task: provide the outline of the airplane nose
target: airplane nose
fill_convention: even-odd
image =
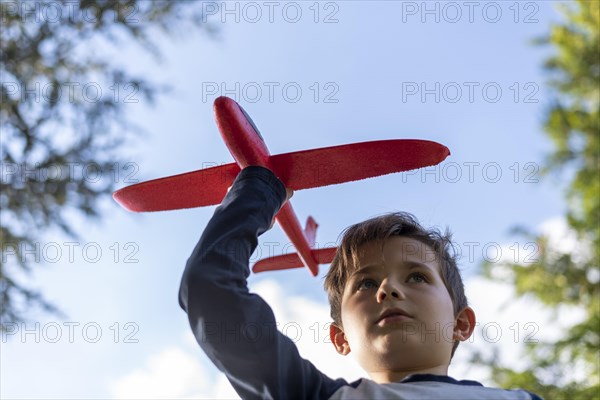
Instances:
[[[252,127],[257,134],[260,139],[264,142],[264,140],[259,130],[251,118],[241,105],[237,104],[240,109]]]

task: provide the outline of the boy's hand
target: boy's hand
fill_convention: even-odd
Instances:
[[[289,200],[290,200],[293,195],[294,191],[291,189],[286,187],[286,198],[283,203],[282,206]]]

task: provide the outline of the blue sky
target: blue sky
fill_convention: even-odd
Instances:
[[[169,84],[173,91],[160,97],[154,107],[142,102],[126,105],[129,120],[145,129],[147,135],[132,139],[121,152],[125,161],[135,163],[139,181],[185,172],[233,160],[219,135],[212,113],[212,101],[227,89],[256,122],[272,154],[370,140],[404,138],[435,140],[450,148],[452,155],[439,167],[295,193],[292,202],[301,222],[311,214],[319,224],[317,243],[335,242],[340,232],[349,225],[384,212],[400,210],[412,212],[427,226],[450,227],[459,246],[466,252],[460,263],[466,277],[483,285],[474,275],[482,258],[496,259],[495,250],[501,245],[506,258],[510,244],[517,243],[520,259],[531,253],[526,240],[509,235],[510,228],[519,224],[535,230],[564,213],[563,189],[558,179],[540,177],[539,168],[551,147],[541,128],[549,98],[541,65],[549,51],[530,45],[532,39],[548,31],[550,22],[560,19],[552,2],[475,2],[472,11],[462,2],[343,1],[339,2],[278,2],[270,23],[265,3],[227,3],[230,10],[237,6],[240,18],[218,11],[208,19],[221,31],[218,40],[185,28],[175,37],[154,36],[164,56],[161,64],[135,47],[122,47],[114,61],[159,83]],[[103,255],[94,263],[77,250],[70,261],[64,242],[70,240],[58,234],[47,234],[46,243],[57,243],[64,253],[56,262],[43,262],[30,280],[69,315],[64,319],[38,314],[11,339],[2,341],[2,398],[143,398],[145,381],[165,382],[155,393],[178,397],[231,396],[221,378],[189,336],[187,319],[177,302],[177,292],[185,262],[215,208],[144,214],[129,214],[109,199],[102,204],[102,219],[94,224],[74,216],[71,223],[83,235],[76,248],[99,247]],[[300,311],[326,315],[326,298],[322,290],[323,265],[319,278],[313,278],[305,269],[250,276],[250,287],[279,302],[280,314],[301,321]],[[204,378],[176,378],[157,367],[165,359],[203,374]],[[278,225],[262,237],[261,242],[288,243]],[[319,362],[328,367],[340,362],[331,347]],[[55,344],[46,340],[58,324],[62,337]],[[39,321],[40,341],[36,343],[35,334],[20,336],[24,328],[34,332]],[[89,340],[98,326],[103,333],[95,344]],[[118,187],[127,186],[125,170],[119,177]],[[68,322],[74,329],[73,343],[68,340]],[[83,335],[85,323],[92,329]]]

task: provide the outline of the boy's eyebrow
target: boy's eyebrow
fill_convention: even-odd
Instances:
[[[368,273],[372,270],[379,269],[383,266],[379,265],[371,264],[356,270],[350,275],[349,280],[356,276],[369,274]]]
[[[350,278],[351,278],[357,275],[364,275],[369,273],[373,270],[381,269],[383,265],[379,264],[370,264],[357,270],[351,274]],[[420,262],[414,261],[406,261],[400,265],[405,266],[410,270],[417,268],[424,268],[429,270],[432,272],[437,272],[430,267],[426,264]]]

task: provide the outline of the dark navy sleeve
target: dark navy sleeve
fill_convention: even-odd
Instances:
[[[285,199],[285,187],[270,170],[260,167],[247,167],[240,172],[231,189],[213,215],[188,261],[182,279],[179,295],[179,303],[187,314],[193,332],[199,345],[219,370],[224,372],[238,394],[244,399],[326,399],[340,387],[348,383],[342,379],[333,380],[324,375],[311,363],[300,356],[294,343],[276,329],[276,322],[272,310],[260,296],[249,292],[246,281],[249,274],[249,260],[258,243],[258,236],[268,230],[272,220]]]

